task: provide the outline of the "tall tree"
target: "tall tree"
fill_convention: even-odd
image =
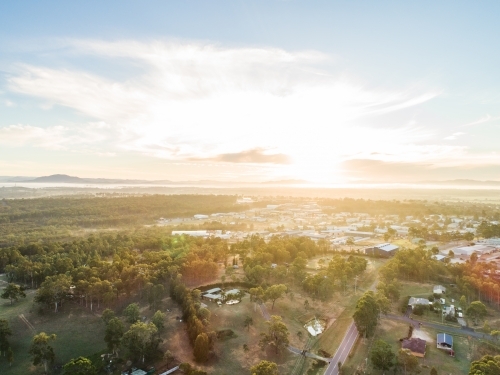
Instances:
[[[12,306],[13,301],[18,301],[20,297],[21,298],[25,298],[26,296],[25,291],[24,293],[24,288],[18,285],[13,283],[9,283],[0,296],[3,299],[9,299]]]
[[[0,354],[1,354],[5,355],[8,350],[10,346],[8,339],[9,338],[7,337],[12,335],[12,331],[7,320],[3,319],[0,319]]]
[[[124,334],[124,324],[120,319],[115,317],[115,318],[110,319],[106,326],[104,339],[107,344],[108,350],[115,354],[119,346],[121,341]]]
[[[132,303],[127,306],[124,311],[124,315],[127,317],[127,321],[130,323],[134,323],[138,321],[140,317],[140,309],[138,304],[136,303]]]
[[[89,359],[84,357],[79,357],[75,359],[72,359],[67,363],[63,366],[64,375],[96,375],[97,371],[95,367]]]
[[[250,327],[252,324],[253,326],[253,318],[249,316],[246,316],[245,320],[244,321],[244,327],[248,328],[247,329],[248,332]]]
[[[278,375],[278,367],[276,363],[264,360],[261,360],[259,363],[251,367],[250,371],[252,375]]]
[[[392,351],[392,347],[386,342],[382,340],[377,340],[373,345],[370,355],[371,362],[373,363],[374,367],[380,370],[385,371],[389,370],[394,365],[394,361],[396,356],[394,352]]]
[[[166,314],[159,310],[157,311],[156,311],[152,318],[152,323],[157,327],[158,333],[159,334],[162,332],[165,326],[165,320]]]
[[[353,317],[358,331],[366,337],[371,335],[373,333],[378,321],[380,309],[374,295],[373,291],[368,291],[359,299],[356,305],[356,309]]]
[[[30,348],[29,353],[32,357],[34,366],[43,364],[45,372],[49,371],[48,370],[48,365],[53,363],[55,356],[54,349],[48,344],[52,341],[56,339],[56,334],[48,335],[45,332],[41,332],[33,337],[32,344]]]
[[[287,327],[280,316],[272,315],[270,321],[266,322],[268,325],[268,333],[261,333],[261,339],[259,343],[262,349],[269,347],[273,348],[276,354],[277,354],[287,348],[289,344],[289,331]]]
[[[202,333],[197,336],[197,337],[195,341],[194,348],[194,356],[196,361],[202,363],[207,361],[208,360],[209,350],[209,339],[206,333]]]
[[[123,336],[122,343],[129,353],[132,358],[136,361],[140,361],[144,363],[146,356],[152,355],[156,354],[159,342],[156,336],[158,331],[156,327],[153,323],[146,324],[142,322],[135,322]]]
[[[115,314],[114,311],[108,308],[104,310],[101,316],[101,318],[105,323],[107,325],[111,319],[115,318]]]
[[[500,356],[496,356],[494,357],[490,355],[486,355],[479,360],[472,362],[469,373],[469,375],[495,375],[500,374]]]
[[[479,319],[483,319],[487,314],[487,311],[485,306],[482,302],[478,301],[473,301],[469,306],[466,311],[466,315],[470,318],[473,319],[475,325],[477,325]]]
[[[274,305],[276,300],[283,297],[285,293],[287,290],[287,286],[283,284],[279,284],[277,285],[273,285],[268,288],[264,293],[264,299],[273,301],[272,302],[272,310],[274,309]]]
[[[35,297],[35,301],[39,303],[44,303],[48,305],[54,304],[55,308],[55,312],[57,312],[59,307],[67,296],[70,290],[71,282],[72,281],[71,277],[64,274],[58,274],[60,275],[51,276],[47,277],[43,283],[40,286]]]

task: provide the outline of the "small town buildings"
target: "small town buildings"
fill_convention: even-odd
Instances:
[[[404,349],[408,349],[411,353],[413,355],[421,358],[425,357],[426,349],[426,341],[422,339],[418,338],[411,338],[407,339],[404,339],[401,345],[403,350]]]
[[[446,292],[446,288],[440,285],[436,285],[435,287],[434,285],[433,292],[435,294],[445,294]]]
[[[415,297],[410,297],[409,301],[408,302],[408,306],[411,306],[413,310],[413,308],[418,305],[429,306],[431,303],[428,299]]]
[[[444,255],[439,254],[435,255],[432,255],[431,258],[441,262],[445,260],[446,258],[446,256]]]
[[[365,250],[365,254],[375,256],[386,257],[390,257],[394,256],[396,252],[399,248],[397,245],[395,245],[388,243],[382,243],[384,244],[380,244],[373,247],[367,248]]]
[[[451,335],[444,333],[438,333],[436,343],[437,341],[437,348],[449,351],[453,350],[453,338]]]

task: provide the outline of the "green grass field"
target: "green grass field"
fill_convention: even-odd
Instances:
[[[9,340],[14,353],[14,362],[10,368],[5,360],[0,361],[0,374],[5,375],[23,375],[40,373],[42,369],[34,367],[31,363],[31,359],[28,353],[33,336],[38,333],[57,334],[57,339],[52,343],[56,356],[55,364],[63,365],[72,358],[80,356],[90,356],[105,350],[104,335],[104,325],[101,319],[76,305],[71,303],[66,303],[62,310],[57,313],[48,310],[42,315],[35,313],[36,307],[33,302],[34,293],[29,293],[27,298],[20,301],[11,306],[8,301],[0,300],[0,318],[9,320],[13,334]],[[23,313],[27,320],[34,326],[34,330],[30,329],[18,316]]]
[[[451,374],[456,375],[467,374],[470,366],[469,355],[469,344],[466,337],[454,335],[454,349],[456,353],[455,357],[450,357],[447,352],[436,348],[435,342],[438,331],[428,328],[416,330],[413,337],[418,336],[427,340],[426,355],[424,359],[418,359],[421,366],[421,374],[427,375],[433,366],[438,369],[440,374]],[[351,372],[346,375],[351,375],[358,366],[366,363],[371,374],[377,375],[381,375],[382,371],[377,370],[373,368],[369,359],[369,354],[372,343],[376,340],[381,339],[390,344],[395,354],[400,348],[399,339],[407,336],[408,330],[408,324],[382,319],[373,338],[360,340],[352,356],[346,363]]]

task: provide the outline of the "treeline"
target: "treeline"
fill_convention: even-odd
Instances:
[[[334,208],[326,208],[325,211],[334,213],[338,212],[367,213],[371,215],[398,215],[402,217],[410,216],[419,217],[433,214],[454,215],[460,215],[489,218],[496,220],[500,219],[500,209],[496,206],[468,202],[452,203],[437,202],[422,200],[375,200],[344,198],[342,199],[326,199],[318,200],[319,205]]]
[[[313,298],[318,298],[324,300],[330,298],[336,290],[346,290],[348,283],[352,284],[355,278],[365,271],[368,262],[362,257],[351,255],[346,257],[336,253],[328,264],[321,263],[324,267],[312,276],[306,272],[308,259],[318,255],[325,254],[329,251],[329,242],[322,240],[315,242],[306,237],[287,237],[273,236],[267,243],[261,238],[255,235],[249,239],[231,246],[230,252],[245,255],[243,260],[245,274],[248,282],[265,287],[272,284],[293,283],[301,286]]]
[[[29,199],[3,200],[0,205],[0,247],[43,239],[60,239],[69,237],[69,229],[82,228],[102,228],[150,224],[159,218],[190,217],[198,213],[209,214],[220,212],[240,211],[249,208],[243,205],[236,205],[236,196],[216,195],[145,195],[143,196],[111,197],[60,197]]]
[[[183,282],[195,278],[197,282],[210,282],[216,276],[219,262],[225,262],[230,252],[226,242],[218,238],[203,239],[184,236],[171,236],[162,228],[153,227],[127,232],[94,234],[85,239],[65,243],[33,244],[0,249],[0,272],[5,272],[11,287],[3,298],[14,300],[23,297],[23,287],[37,288],[35,299],[41,309],[47,308],[57,312],[68,302],[73,302],[92,310],[117,307],[128,301],[132,295],[137,295],[153,309],[159,309],[166,290],[170,290],[171,297],[181,305],[189,339],[193,347],[195,358],[201,362],[205,361],[215,345],[216,334],[208,329],[210,322],[210,311],[200,305],[201,291],[188,289]],[[117,326],[107,324],[107,335],[105,339],[114,351],[118,345],[124,346],[135,362],[144,357],[154,358],[158,342],[155,329],[151,326],[136,322],[139,316],[139,308],[133,304],[124,311],[136,307],[130,319],[131,325],[128,335],[117,321],[110,321]],[[148,333],[147,353],[137,350],[135,342],[127,342],[127,337],[137,335],[141,337],[143,331]],[[157,329],[161,330],[161,324],[157,324]],[[115,333],[110,332],[116,328]]]
[[[495,237],[500,237],[500,224],[491,224],[485,221],[483,221],[479,226],[477,229],[477,233],[478,237],[490,238]]]

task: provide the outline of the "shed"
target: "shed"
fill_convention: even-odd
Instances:
[[[208,290],[204,292],[202,293],[204,294],[214,294],[220,292],[221,292],[221,288],[213,288]]]
[[[453,348],[453,338],[451,335],[444,333],[441,333],[437,334],[437,348],[439,349],[448,350],[452,350]]]
[[[444,286],[440,285],[436,285],[435,287],[434,285],[433,292],[435,294],[445,294],[446,292],[446,288]]]

